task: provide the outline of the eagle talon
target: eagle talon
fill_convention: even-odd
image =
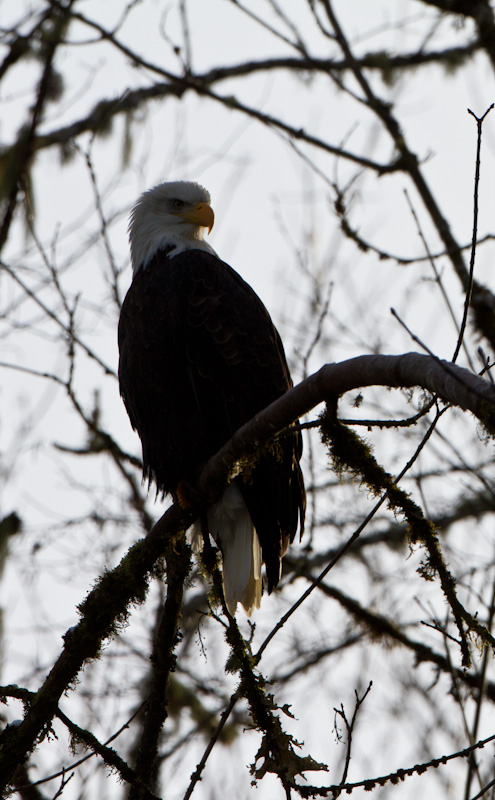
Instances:
[[[192,510],[194,504],[190,498],[191,492],[191,488],[184,481],[180,481],[177,486],[175,494],[178,503],[183,511],[187,511]]]

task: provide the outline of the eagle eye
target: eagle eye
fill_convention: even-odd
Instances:
[[[173,200],[172,201],[172,205],[175,210],[182,210],[184,206],[185,205],[183,201],[179,199],[175,199]]]

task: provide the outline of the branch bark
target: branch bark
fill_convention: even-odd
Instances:
[[[404,355],[367,355],[332,364],[327,364],[273,403],[236,432],[232,438],[208,463],[202,472],[198,484],[199,496],[212,500],[211,490],[224,480],[232,465],[250,450],[264,443],[285,427],[331,397],[339,396],[348,391],[375,385],[400,388],[420,387],[438,396],[446,402],[472,412],[491,432],[495,430],[495,390],[491,384],[465,369],[451,363],[430,356],[412,352]]]
[[[230,470],[238,460],[264,443],[291,423],[327,399],[361,387],[376,385],[392,387],[420,387],[438,395],[446,402],[470,411],[492,432],[495,428],[495,388],[483,379],[456,365],[417,353],[411,353],[398,356],[375,355],[358,357],[336,364],[328,364],[273,403],[235,433],[231,440],[207,463],[197,483],[198,495],[205,504],[217,499],[226,484]],[[146,595],[149,576],[158,560],[174,546],[178,535],[193,523],[196,513],[183,511],[174,504],[157,522],[146,537],[137,542],[114,570],[105,574],[80,606],[81,622],[66,633],[64,648],[45,681],[27,708],[22,724],[8,726],[0,736],[0,793],[10,784],[15,770],[48,732],[61,695],[73,686],[76,678],[86,661],[97,656],[103,642],[115,633],[116,626],[125,620],[131,605],[142,601]]]

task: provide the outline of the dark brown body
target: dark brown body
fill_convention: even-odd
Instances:
[[[281,340],[261,300],[236,272],[213,255],[200,250],[190,250],[171,258],[161,249],[147,267],[138,271],[123,304],[119,326],[119,376],[121,393],[131,421],[142,441],[144,475],[162,491],[174,493],[179,482],[193,483],[203,465],[232,435],[238,428],[290,388],[292,384]],[[281,439],[280,446],[274,453],[264,452],[246,481],[241,475],[235,479],[241,491],[259,537],[267,570],[269,591],[277,584],[281,557],[294,537],[299,523],[302,532],[304,522],[305,492],[299,462],[302,448],[301,433],[294,425],[294,434]]]

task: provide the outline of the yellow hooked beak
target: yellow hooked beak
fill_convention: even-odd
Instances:
[[[214,223],[214,213],[210,205],[199,202],[192,211],[184,211],[177,214],[188,221],[200,226],[208,228],[208,232],[210,232]]]

